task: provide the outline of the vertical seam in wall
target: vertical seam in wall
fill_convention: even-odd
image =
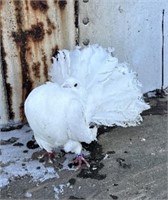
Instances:
[[[75,25],[75,45],[79,45],[79,0],[75,0],[74,5],[74,9],[75,13],[74,11],[75,19],[75,23],[74,21]]]
[[[161,90],[163,90],[164,84],[164,15],[165,11],[163,8],[162,13],[162,70],[161,68],[162,72],[162,77]]]

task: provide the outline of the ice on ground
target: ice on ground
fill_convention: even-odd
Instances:
[[[18,130],[14,130],[9,132],[1,132],[1,152],[0,161],[1,167],[0,172],[1,170],[0,181],[0,188],[1,188],[7,185],[13,180],[16,178],[22,177],[26,175],[32,177],[32,181],[38,181],[42,182],[48,179],[56,177],[59,178],[59,177],[57,173],[53,167],[45,167],[42,162],[41,164],[38,160],[32,160],[31,158],[33,153],[37,152],[41,148],[35,149],[29,149],[26,145],[28,141],[32,140],[32,132],[31,132],[29,127],[25,125],[22,129]],[[11,143],[9,142],[4,143],[6,142],[4,141],[11,141]]]

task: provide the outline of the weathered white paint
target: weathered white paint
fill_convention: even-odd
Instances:
[[[79,15],[79,30],[80,34],[79,39],[81,45],[88,38],[91,44],[96,43],[100,44],[106,47],[112,46],[116,49],[114,53],[122,63],[124,61],[129,63],[133,70],[137,72],[139,80],[143,83],[143,93],[157,88],[161,88],[162,78],[162,62],[161,58],[162,50],[161,52],[162,44],[162,35],[161,31],[162,23],[162,10],[165,9],[166,10],[165,14],[166,22],[167,18],[167,13],[168,5],[167,0],[98,0],[90,0],[86,3],[80,0]],[[167,72],[167,60],[168,58],[167,47],[165,47],[165,75]],[[86,25],[83,24],[83,19],[86,18],[87,16],[90,22]],[[168,37],[165,37],[165,44],[167,44]]]

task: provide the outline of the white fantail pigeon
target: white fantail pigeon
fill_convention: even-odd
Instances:
[[[81,142],[90,143],[96,139],[97,133],[97,129],[99,125],[110,126],[116,126],[114,125],[125,127],[138,125],[142,120],[140,113],[145,110],[149,109],[149,105],[145,103],[142,97],[141,85],[137,79],[136,74],[129,69],[126,63],[119,63],[117,58],[112,56],[112,48],[105,49],[98,45],[91,45],[83,49],[77,46],[73,51],[63,50],[59,51],[56,57],[53,57],[53,63],[50,70],[51,82],[49,82],[36,88],[30,93],[25,102],[25,112],[28,122],[34,133],[34,137],[41,148],[46,149],[50,158],[54,149],[62,146],[66,152],[72,152],[77,154],[76,161],[80,166],[83,160],[89,167],[89,165],[81,154],[82,148]]]

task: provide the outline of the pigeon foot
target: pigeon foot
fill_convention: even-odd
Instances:
[[[40,160],[45,158],[46,156],[48,159],[48,163],[54,164],[53,163],[55,157],[55,153],[53,152],[47,152],[46,150],[46,152],[42,154],[42,155],[38,157]]]
[[[73,160],[73,164],[77,165],[77,169],[79,169],[81,167],[82,163],[85,163],[88,168],[90,167],[90,165],[83,156],[84,155],[77,155],[77,157]]]

